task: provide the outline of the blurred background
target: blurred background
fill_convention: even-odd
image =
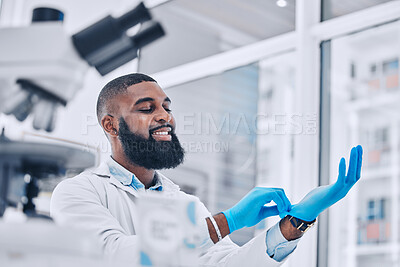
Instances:
[[[345,199],[320,216],[318,224],[304,236],[294,254],[283,266],[302,266],[389,267],[400,266],[399,176],[400,152],[400,113],[399,68],[400,46],[400,1],[364,0],[343,1],[335,0],[201,0],[184,0],[144,1],[156,21],[160,22],[166,35],[139,50],[137,58],[102,76],[93,68],[89,69],[82,80],[83,84],[66,106],[58,110],[54,131],[34,130],[31,116],[21,122],[11,115],[0,113],[0,126],[11,140],[33,141],[69,145],[95,154],[97,163],[107,158],[111,151],[106,138],[98,125],[95,110],[98,93],[108,81],[127,73],[142,72],[154,77],[172,100],[172,110],[177,122],[177,133],[187,152],[185,163],[176,169],[162,171],[186,192],[198,196],[213,214],[230,208],[256,185],[284,188],[292,203],[297,203],[308,191],[317,186],[332,183],[336,180],[339,160],[344,157],[348,160],[351,147],[361,143],[364,149],[362,178]],[[49,7],[61,10],[64,14],[63,28],[67,34],[72,35],[107,15],[117,17],[135,7],[140,1],[116,0],[0,0],[0,28],[28,27],[31,22],[32,10],[37,7]],[[48,214],[51,191],[60,180],[74,175],[67,171],[64,176],[40,181],[41,193],[35,201],[38,210]],[[269,218],[256,226],[235,232],[230,238],[242,246],[256,234],[272,226],[280,218]],[[0,70],[7,69],[8,65],[0,60]],[[0,43],[6,38],[0,34]]]

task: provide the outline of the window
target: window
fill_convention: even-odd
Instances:
[[[362,179],[343,201],[332,207],[329,212],[330,229],[329,236],[329,266],[361,266],[365,267],[374,266],[379,262],[379,266],[396,266],[396,261],[390,260],[397,257],[398,252],[394,249],[399,242],[399,167],[400,112],[399,107],[400,96],[399,77],[399,53],[398,49],[400,42],[400,22],[396,22],[331,40],[330,49],[331,59],[330,70],[330,95],[331,99],[330,118],[330,173],[331,183],[335,182],[340,157],[345,155],[347,160],[350,147],[361,143],[364,149]]]
[[[173,170],[166,172],[169,177],[179,184],[193,185],[197,187],[191,191],[204,193],[198,195],[205,202],[212,213],[223,211],[234,205],[256,185],[256,143],[255,120],[257,112],[258,86],[259,69],[257,64],[253,64],[226,71],[221,74],[212,76],[169,88],[166,92],[173,102],[173,113],[177,121],[177,133],[187,153],[185,163]],[[247,228],[235,232],[230,236],[235,243],[242,245],[254,236],[254,228]],[[201,173],[207,178],[200,181],[198,176],[190,173]],[[189,168],[192,172],[188,173]]]
[[[259,83],[258,113],[257,158],[257,184],[263,186],[284,188],[289,198],[293,187],[294,155],[294,136],[297,134],[303,134],[300,128],[292,127],[297,120],[301,121],[301,117],[296,115],[293,104],[295,100],[295,51],[260,61],[259,66],[260,70]],[[258,225],[257,230],[265,230],[274,225],[280,219],[276,217],[274,218],[269,218]]]
[[[322,0],[322,21],[327,20],[344,15],[357,11],[380,4],[391,1],[393,0],[358,0],[348,1],[328,0]]]
[[[193,192],[204,192],[203,195],[197,194],[207,205],[212,213],[225,210],[233,206],[256,185],[266,185],[288,189],[291,183],[293,168],[293,138],[294,134],[290,124],[293,112],[295,68],[294,64],[295,52],[290,52],[277,56],[273,56],[253,64],[229,70],[223,73],[169,88],[165,91],[173,101],[173,111],[177,121],[177,131],[181,141],[187,150],[186,162],[181,166],[165,173],[180,185],[190,184],[196,187]],[[275,223],[277,217],[250,228],[245,228],[235,232],[230,236],[233,241],[240,245],[244,244],[256,234]],[[205,174],[206,179],[199,183],[197,175],[191,175],[184,170],[196,170]]]
[[[295,0],[285,0],[286,6],[280,8],[275,1],[266,1],[262,0],[250,1],[223,0],[219,1],[207,0],[198,1],[188,0],[174,0],[152,10],[155,19],[161,22],[165,29],[166,36],[147,47],[143,49],[140,65],[140,71],[146,73],[155,73],[173,67],[236,48],[251,44],[281,34],[295,30]]]

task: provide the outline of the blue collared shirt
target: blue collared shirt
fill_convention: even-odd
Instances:
[[[267,249],[266,253],[274,259],[279,262],[285,259],[288,255],[292,253],[296,247],[300,239],[298,239],[291,241],[287,241],[282,234],[280,230],[279,223],[277,223],[267,231],[266,236],[266,241]],[[124,185],[128,186],[140,192],[146,190],[144,184],[139,181],[136,176],[114,160],[111,156],[107,162],[109,167],[110,173],[120,182]],[[163,191],[163,187],[161,182],[156,173],[155,174],[155,184],[147,190]]]
[[[290,241],[286,240],[286,239],[280,231],[279,222],[276,224],[267,231],[266,238],[267,250],[267,254],[274,259],[279,262],[283,261],[283,260],[295,250],[300,239],[300,238]]]
[[[112,158],[110,156],[110,158],[107,162],[111,174],[120,182],[124,185],[128,186],[140,192],[145,190],[145,187],[135,175],[122,166]],[[158,178],[157,173],[155,173],[155,177],[156,181],[154,185],[149,188],[149,190],[162,191],[163,187],[161,182]]]

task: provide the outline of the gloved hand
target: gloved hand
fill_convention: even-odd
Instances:
[[[337,180],[334,184],[318,187],[311,191],[297,204],[292,206],[290,212],[282,214],[283,215],[288,214],[304,221],[310,222],[317,218],[320,213],[334,204],[346,196],[346,195],[355,183],[360,179],[360,175],[362,162],[362,148],[360,145],[356,147],[353,147],[351,151],[349,167],[347,175],[345,175],[346,171],[346,166],[345,159],[342,157],[339,165],[339,175]]]
[[[285,194],[283,189],[277,188],[271,188],[257,187],[253,189],[234,206],[226,211],[222,212],[226,217],[229,227],[230,233],[235,231],[244,227],[250,227],[255,225],[265,218],[279,214],[283,212],[287,212],[291,206],[291,203]],[[277,205],[265,207],[264,205],[272,201],[274,201]]]

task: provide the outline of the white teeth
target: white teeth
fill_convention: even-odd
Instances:
[[[152,134],[154,135],[168,135],[168,132],[156,132],[154,133]]]

